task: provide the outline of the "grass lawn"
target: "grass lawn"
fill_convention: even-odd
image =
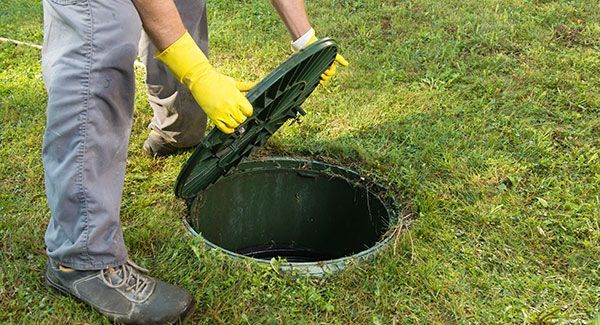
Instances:
[[[151,270],[151,274],[190,289],[199,305],[192,319],[202,323],[444,323],[571,323],[600,322],[600,6],[597,1],[505,0],[422,1],[314,0],[306,4],[319,35],[335,37],[352,66],[342,69],[332,86],[316,91],[303,107],[309,112],[302,126],[285,127],[272,138],[266,150],[275,155],[308,156],[354,168],[391,187],[412,220],[377,259],[357,264],[336,275],[314,279],[285,275],[247,262],[234,262],[219,252],[206,250],[200,241],[186,235],[181,220],[186,206],[172,194],[175,178],[190,153],[164,159],[149,159],[141,151],[151,113],[143,91],[143,70],[138,70],[138,92],[122,209],[122,219],[131,259]],[[45,121],[45,93],[41,77],[39,49],[0,42],[0,322],[94,323],[108,322],[82,304],[50,292],[42,283],[45,258],[43,236],[49,217],[44,191],[41,144]],[[237,78],[258,79],[289,56],[289,38],[267,1],[208,1],[212,61],[223,71]],[[41,44],[42,34],[41,2],[37,0],[0,1],[0,36]]]

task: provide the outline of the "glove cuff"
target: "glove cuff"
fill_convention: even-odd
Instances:
[[[197,45],[189,33],[186,31],[180,38],[160,53],[159,53],[154,57],[164,63],[173,73],[179,81],[189,86],[192,81],[188,76],[193,75],[189,72],[193,71],[194,79],[199,77],[212,68],[206,56]]]
[[[297,51],[301,50],[309,44],[313,42],[310,41],[315,37],[315,32],[313,28],[310,29],[310,30],[296,40],[291,42],[292,47]]]

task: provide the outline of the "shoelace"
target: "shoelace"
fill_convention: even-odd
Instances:
[[[113,271],[109,271],[109,269],[101,270],[102,280],[108,287],[113,288],[119,288],[125,286],[125,290],[128,291],[134,290],[133,291],[136,295],[142,293],[148,285],[144,278],[137,273],[145,274],[148,273],[148,270],[141,267],[129,260],[123,264],[118,267]],[[116,272],[118,277],[122,280],[118,283],[113,283],[111,278],[108,275],[113,272]]]

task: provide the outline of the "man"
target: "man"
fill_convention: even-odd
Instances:
[[[43,157],[47,197],[52,216],[45,237],[49,259],[45,276],[49,285],[86,303],[114,321],[130,323],[161,323],[179,321],[190,313],[194,305],[192,297],[182,288],[164,283],[147,275],[147,271],[128,260],[119,217],[127,150],[132,122],[134,94],[134,64],[142,27],[146,31],[142,37],[140,54],[147,68],[147,94],[155,115],[150,125],[152,131],[143,148],[151,155],[168,155],[179,149],[197,145],[203,136],[207,117],[223,132],[231,133],[252,114],[252,107],[240,91],[248,90],[251,85],[238,82],[214,70],[207,58],[207,26],[204,0],[113,0],[43,0],[44,16],[43,76],[48,93],[47,122],[43,146]],[[292,37],[294,48],[298,50],[317,40],[306,16],[303,0],[271,0]],[[336,72],[333,65],[322,78],[328,79]],[[344,59],[338,56],[337,63],[347,65]]]

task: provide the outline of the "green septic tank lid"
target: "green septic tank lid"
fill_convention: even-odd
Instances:
[[[192,198],[199,192],[205,189],[234,168],[256,148],[262,146],[288,119],[298,119],[298,115],[306,114],[300,106],[319,84],[320,77],[334,61],[337,51],[337,45],[332,39],[321,39],[295,54],[278,67],[245,95],[254,108],[254,114],[241,125],[236,133],[229,135],[223,133],[215,127],[195,150],[182,169],[175,184],[175,192],[178,197],[185,198]]]

